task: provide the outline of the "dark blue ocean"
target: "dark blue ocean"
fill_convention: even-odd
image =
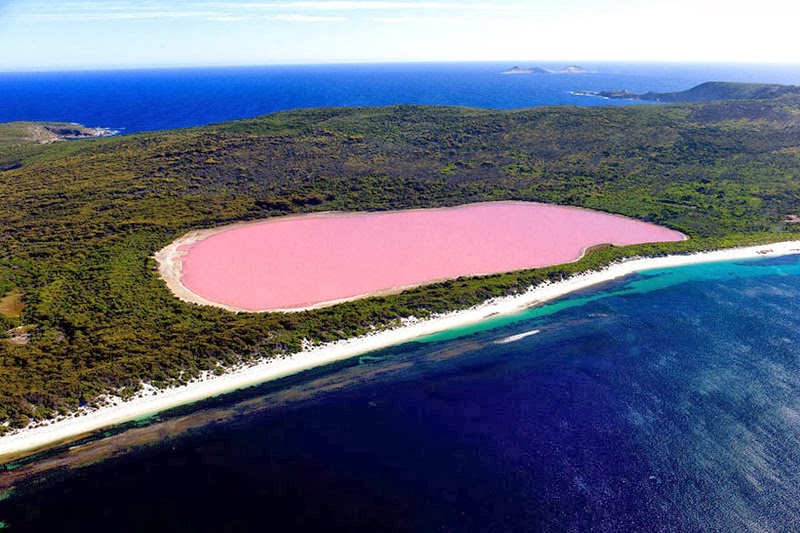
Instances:
[[[744,81],[800,84],[800,66],[766,65],[586,64],[580,65],[593,72],[582,74],[557,74],[503,75],[499,73],[514,65],[506,63],[464,63],[460,64],[422,64],[291,66],[79,72],[0,73],[0,122],[26,120],[75,122],[92,127],[108,127],[126,133],[194,126],[250,117],[287,109],[326,106],[370,106],[396,104],[430,104],[484,107],[502,109],[549,105],[630,105],[628,102],[573,95],[572,91],[628,90],[635,92],[684,90],[706,81]],[[535,64],[559,70],[565,64]]]
[[[514,316],[442,336],[425,339],[208,403],[202,409],[172,413],[93,444],[108,459],[84,459],[77,448],[71,460],[0,502],[0,518],[14,531],[213,531],[798,531],[800,522],[800,255],[780,258],[711,264],[641,273]],[[535,330],[541,332],[510,343],[507,337]]]

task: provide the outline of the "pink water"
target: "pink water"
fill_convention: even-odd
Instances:
[[[247,310],[291,309],[459,276],[502,272],[565,263],[578,259],[585,247],[606,243],[621,245],[682,240],[682,234],[662,227],[622,217],[587,210],[538,204],[501,202],[468,205],[454,208],[359,214],[343,214],[271,219],[258,224],[235,227],[194,244],[183,259],[182,282],[189,290],[211,301]]]

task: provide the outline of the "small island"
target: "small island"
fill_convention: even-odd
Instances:
[[[590,72],[581,66],[573,65],[568,65],[559,70],[552,70],[537,66],[535,67],[523,67],[515,66],[505,71],[501,72],[501,74],[507,74],[511,75],[520,74],[566,74],[585,73]]]
[[[589,71],[581,66],[573,65],[568,65],[556,73],[574,74],[579,73],[588,73]]]

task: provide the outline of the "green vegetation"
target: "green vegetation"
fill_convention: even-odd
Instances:
[[[22,345],[0,340],[0,420],[16,427],[96,402],[103,392],[132,395],[142,379],[160,386],[184,382],[205,370],[299,350],[302,339],[325,342],[361,334],[411,315],[421,316],[466,306],[634,254],[658,254],[795,238],[799,235],[786,216],[800,214],[800,98],[666,106],[595,108],[554,107],[511,111],[409,106],[294,111],[202,128],[64,143],[0,147],[0,295],[25,294],[21,318],[0,317],[2,328],[30,325],[30,342]],[[674,228],[692,236],[688,242],[597,250],[578,264],[440,283],[392,296],[373,298],[297,314],[238,314],[183,303],[173,297],[156,273],[153,253],[190,229],[290,213],[327,210],[377,210],[440,206],[501,199],[529,200],[575,205],[628,215]]]

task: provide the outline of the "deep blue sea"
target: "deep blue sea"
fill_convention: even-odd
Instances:
[[[511,63],[463,63],[459,64],[419,64],[292,66],[79,72],[0,73],[0,122],[27,120],[76,122],[91,127],[108,127],[126,133],[193,126],[250,117],[287,109],[326,106],[370,106],[396,104],[430,104],[506,108],[519,108],[543,105],[627,105],[631,102],[572,95],[572,91],[628,90],[633,92],[685,90],[705,81],[746,81],[800,84],[800,65],[749,65],[603,64],[587,63],[580,65],[593,72],[581,74],[500,75]],[[561,69],[565,64],[540,64],[551,69]]]
[[[779,258],[710,264],[640,273],[511,317],[495,317],[479,325],[445,333],[144,420],[17,468],[53,461],[47,470],[0,496],[0,527],[13,532],[266,531],[799,531],[800,522],[800,255]],[[202,124],[302,106],[431,103],[507,108],[549,104],[618,104],[569,94],[573,90],[681,90],[710,79],[800,83],[800,69],[784,67],[585,65],[600,72],[580,75],[500,76],[506,64],[301,67],[53,74],[0,74],[0,120],[65,120],[135,131]],[[540,333],[512,342],[498,342],[536,329]]]

